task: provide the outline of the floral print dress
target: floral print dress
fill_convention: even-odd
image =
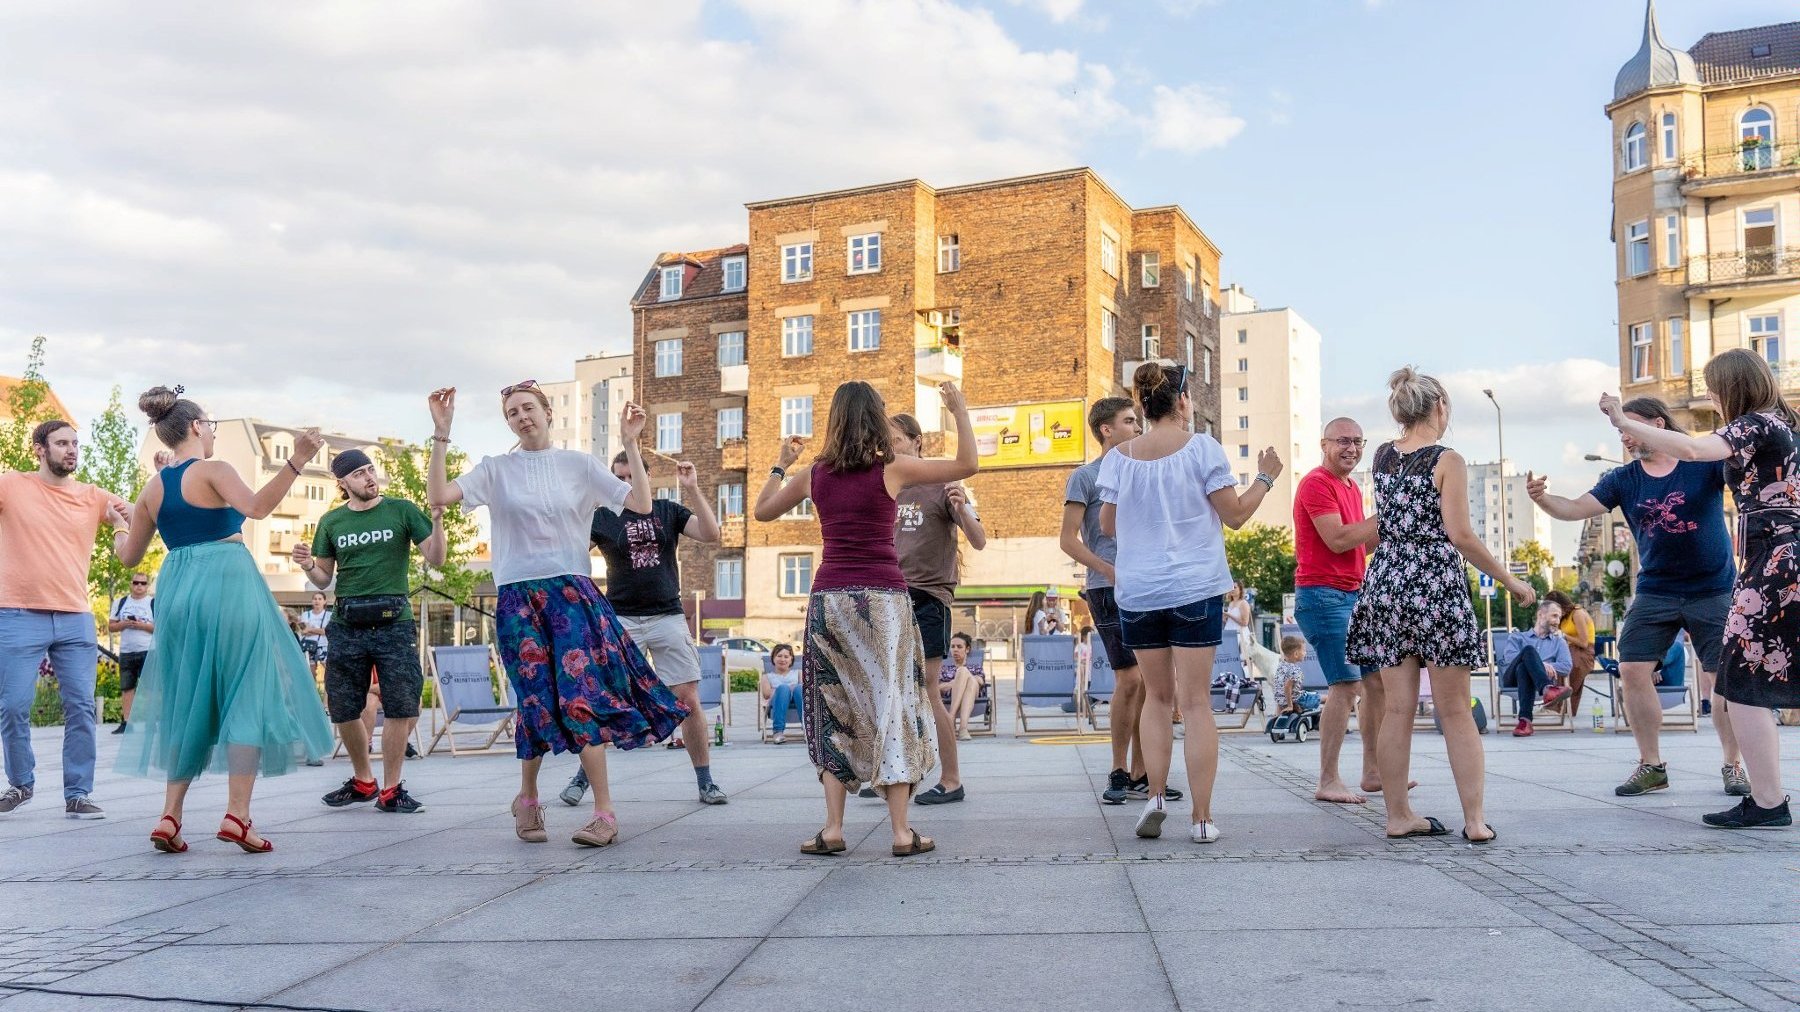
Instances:
[[[1403,453],[1387,442],[1376,451],[1372,468],[1380,545],[1370,559],[1363,588],[1352,613],[1347,645],[1348,661],[1365,667],[1394,668],[1407,658],[1416,657],[1427,667],[1478,667],[1486,661],[1469,594],[1465,562],[1444,528],[1440,493],[1433,480],[1434,469],[1447,447],[1434,444]]]
[[[1717,432],[1732,450],[1726,461],[1726,478],[1739,510],[1741,563],[1726,624],[1724,647],[1717,683],[1718,691],[1728,702],[1759,707],[1786,708],[1800,707],[1800,678],[1795,677],[1796,652],[1800,650],[1800,560],[1796,560],[1796,536],[1800,531],[1800,454],[1792,428],[1776,413],[1756,413],[1739,416]]]

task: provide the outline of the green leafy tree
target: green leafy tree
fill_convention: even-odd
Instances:
[[[30,440],[31,431],[36,425],[50,418],[50,388],[43,374],[45,338],[38,336],[33,339],[22,376],[22,381],[7,392],[6,403],[8,419],[0,422],[0,471],[36,471],[38,466]]]
[[[78,479],[104,489],[129,501],[135,502],[149,477],[138,461],[139,432],[129,423],[121,401],[120,387],[113,386],[106,410],[92,424],[84,435]],[[155,573],[165,553],[154,543],[138,567],[127,567],[114,555],[111,525],[103,525],[97,534],[90,565],[89,589],[98,609],[108,609],[111,601],[126,592],[130,574],[137,570]]]
[[[1234,577],[1255,594],[1260,609],[1267,611],[1279,611],[1284,595],[1293,591],[1296,561],[1292,531],[1287,528],[1258,523],[1250,523],[1237,531],[1226,529],[1224,537],[1228,563]]]
[[[1533,576],[1548,580],[1554,569],[1554,559],[1551,552],[1542,544],[1533,538],[1513,547],[1510,556],[1511,561],[1525,563],[1527,568],[1527,576]]]
[[[479,527],[471,516],[458,504],[446,509],[443,520],[446,536],[446,557],[444,565],[436,570],[430,569],[418,554],[414,552],[409,578],[409,592],[416,593],[422,588],[430,588],[461,604],[467,604],[482,575],[468,567],[479,543]],[[384,444],[381,449],[382,463],[389,481],[385,494],[407,499],[427,510],[427,470],[429,458],[420,448],[399,444]],[[447,478],[453,480],[462,473],[467,463],[467,454],[451,446],[446,453]]]

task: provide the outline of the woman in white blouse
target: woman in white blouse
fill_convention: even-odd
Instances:
[[[453,482],[447,478],[445,457],[455,406],[455,388],[438,389],[429,396],[434,427],[428,493],[433,508],[459,503],[490,508],[494,581],[498,591],[495,638],[516,700],[515,741],[522,768],[521,791],[512,804],[516,835],[530,843],[548,839],[536,784],[543,754],[575,751],[594,789],[594,818],[571,838],[585,847],[613,843],[618,831],[607,779],[604,745],[630,750],[669,737],[687,714],[631,641],[590,575],[589,531],[597,507],[649,512],[653,501],[637,444],[647,417],[636,403],[627,403],[621,413],[620,430],[633,477],[628,485],[594,455],[550,447],[551,406],[535,381],[528,380],[501,390],[503,415],[518,440],[517,451],[486,458]]]

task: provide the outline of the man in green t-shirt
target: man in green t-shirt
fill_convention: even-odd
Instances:
[[[446,547],[441,508],[430,519],[411,501],[381,496],[374,463],[359,449],[340,452],[330,465],[348,502],[324,514],[310,547],[302,542],[293,548],[293,558],[314,585],[324,589],[337,579],[337,604],[326,631],[328,643],[325,682],[328,710],[353,764],[353,777],[321,799],[333,808],[374,800],[377,811],[412,814],[423,807],[406,792],[401,777],[407,743],[419,715],[424,679],[418,657],[416,627],[407,597],[410,554],[415,543],[429,566],[444,564]],[[378,785],[369,760],[370,734],[361,719],[374,674],[386,723],[383,738],[384,780]]]

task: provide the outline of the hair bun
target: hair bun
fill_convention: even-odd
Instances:
[[[172,412],[179,399],[179,392],[164,386],[156,386],[141,394],[138,400],[138,406],[146,415],[152,424],[156,424]]]
[[[1155,361],[1149,361],[1140,365],[1133,375],[1133,385],[1142,397],[1152,394],[1167,382],[1167,375],[1163,367]]]

